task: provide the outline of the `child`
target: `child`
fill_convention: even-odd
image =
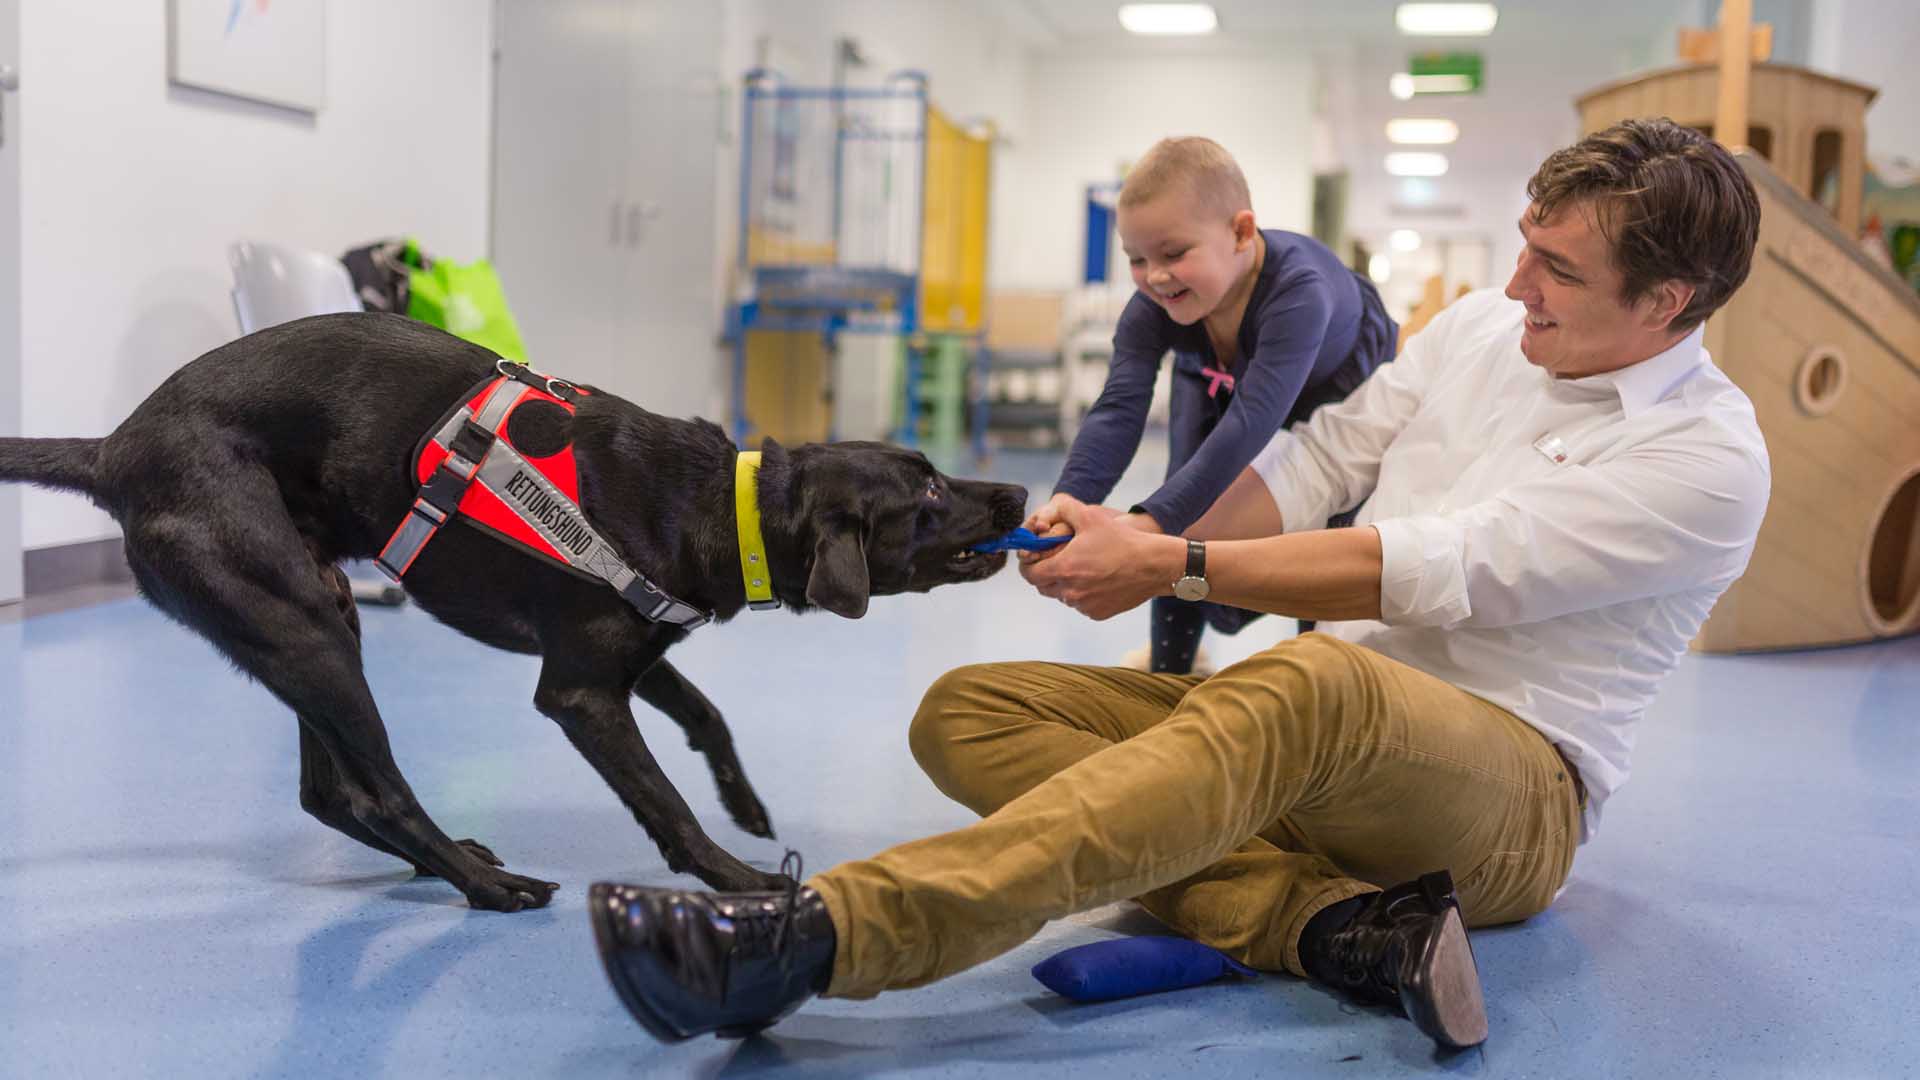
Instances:
[[[1138,447],[1161,357],[1173,350],[1169,464],[1166,482],[1139,507],[1166,533],[1179,534],[1193,524],[1282,428],[1307,418],[1318,405],[1341,400],[1393,354],[1397,332],[1370,281],[1348,270],[1328,248],[1308,236],[1256,227],[1246,179],[1224,147],[1203,137],[1160,140],[1128,174],[1117,203],[1117,225],[1138,291],[1119,319],[1108,381],[1076,437],[1055,490],[1096,506],[1109,494]],[[1136,653],[1127,664],[1158,672],[1189,673],[1205,622],[1231,634],[1259,613],[1165,597],[1151,604],[1152,635],[1145,665]],[[1050,504],[1033,520],[1051,524]]]

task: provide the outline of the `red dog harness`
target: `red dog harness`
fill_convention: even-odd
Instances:
[[[377,559],[379,567],[396,581],[402,578],[426,544],[456,512],[469,524],[565,569],[604,582],[616,590],[646,618],[691,630],[709,622],[712,616],[678,600],[626,565],[615,549],[591,526],[579,504],[578,472],[571,445],[545,457],[530,457],[511,444],[506,425],[514,410],[527,401],[555,403],[573,414],[577,399],[591,393],[503,359],[496,363],[497,376],[484,381],[451,410],[421,444],[412,465],[420,488],[414,504]]]

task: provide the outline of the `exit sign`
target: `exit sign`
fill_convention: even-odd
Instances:
[[[1416,94],[1476,93],[1483,87],[1483,63],[1481,54],[1468,52],[1418,54],[1409,58],[1408,71]]]

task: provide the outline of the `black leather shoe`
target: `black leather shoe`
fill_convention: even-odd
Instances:
[[[1312,976],[1363,1003],[1396,1005],[1424,1033],[1443,1046],[1454,1049],[1476,1046],[1487,1038],[1488,1027],[1478,973],[1450,873],[1441,870],[1375,895],[1348,925],[1307,946],[1313,955],[1303,957],[1304,965]]]
[[[613,987],[634,1017],[661,1041],[677,1041],[707,1033],[744,1038],[784,1018],[830,983],[836,938],[830,917],[817,891],[796,885],[786,892],[718,894],[596,882],[590,889],[588,908],[600,954]]]

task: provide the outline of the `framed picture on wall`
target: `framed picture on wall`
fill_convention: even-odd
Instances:
[[[316,112],[324,105],[325,75],[325,0],[169,0],[169,77],[171,82],[309,112]]]

